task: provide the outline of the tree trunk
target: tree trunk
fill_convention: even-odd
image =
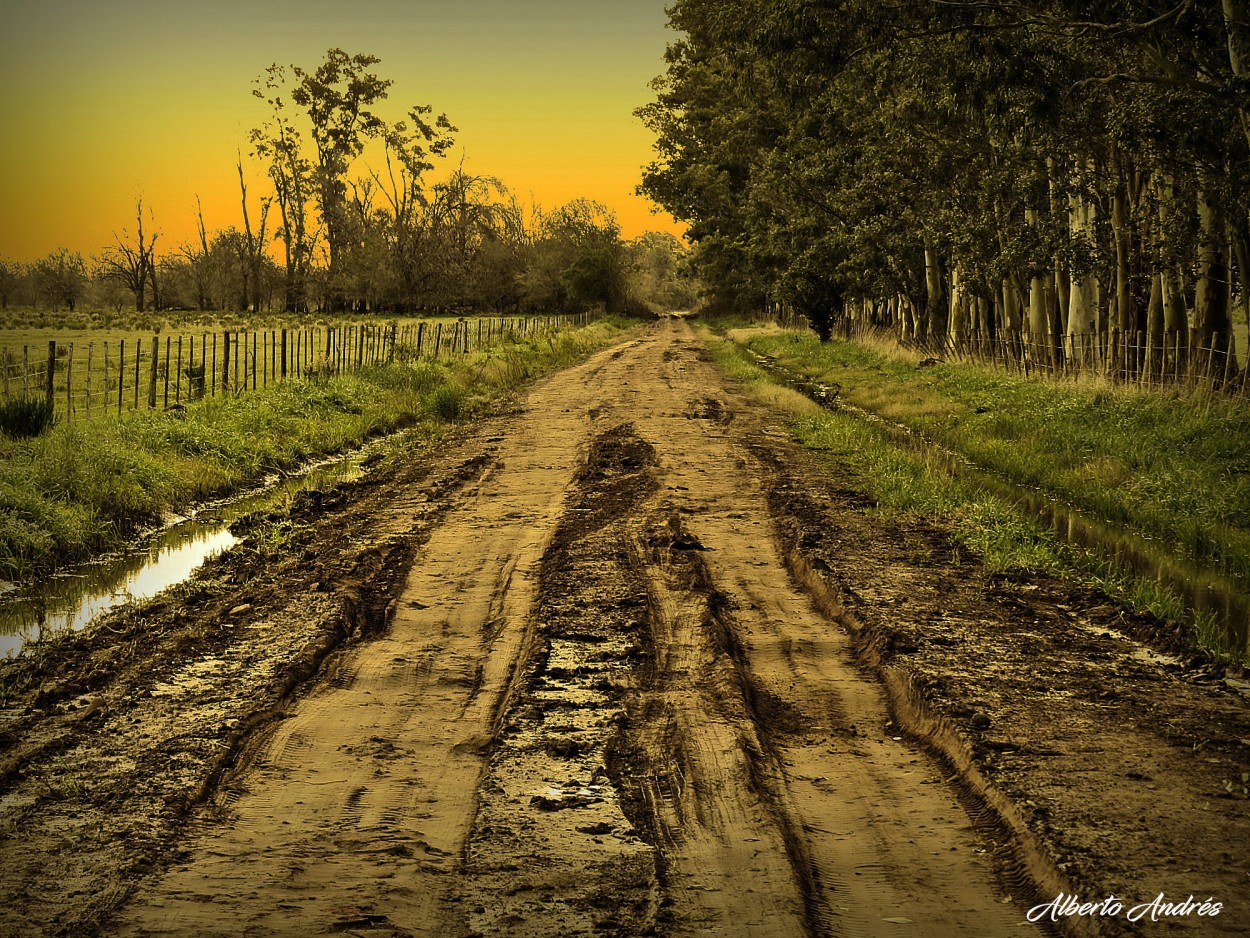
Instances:
[[[1098,333],[1099,301],[1096,279],[1092,271],[1078,269],[1070,271],[1071,283],[1066,333],[1072,354],[1084,366],[1091,364],[1089,351],[1093,336]],[[1069,197],[1069,227],[1074,240],[1082,240],[1093,244],[1095,237],[1095,206],[1082,192],[1073,192]]]
[[[922,341],[932,339],[940,343],[945,343],[948,331],[949,313],[943,289],[940,259],[927,237],[925,243],[925,269],[926,285],[925,318],[928,328],[927,334],[921,336]]]
[[[1234,232],[1232,240],[1237,268],[1237,272],[1244,317],[1248,327],[1250,327],[1250,233],[1245,226]]]
[[[961,343],[966,339],[968,330],[968,310],[964,284],[958,264],[951,269],[950,280],[949,330],[949,337],[957,343]]]
[[[1112,224],[1116,254],[1114,312],[1111,331],[1112,339],[1110,349],[1113,362],[1121,361],[1121,347],[1137,347],[1137,316],[1132,304],[1130,259],[1131,233],[1129,226],[1126,185],[1122,177],[1112,198]]]
[[[1163,265],[1159,272],[1162,293],[1164,344],[1164,371],[1177,375],[1184,374],[1189,358],[1189,321],[1183,290],[1179,280],[1177,261],[1173,250],[1165,250]],[[1165,174],[1157,182],[1158,209],[1161,235],[1166,239],[1169,228],[1169,221],[1176,209],[1177,195],[1173,179]]]
[[[1045,364],[1054,365],[1052,345],[1051,312],[1055,302],[1054,274],[1038,274],[1031,279],[1029,298],[1029,343],[1032,355]]]
[[[1147,313],[1146,342],[1147,340],[1145,372],[1153,378],[1158,378],[1163,374],[1165,326],[1163,297],[1164,293],[1162,273],[1151,276],[1151,290]]]
[[[1204,184],[1198,195],[1198,215],[1200,224],[1198,278],[1196,286],[1194,323],[1196,336],[1199,346],[1198,358],[1200,366],[1212,374],[1223,374],[1227,366],[1226,357],[1229,351],[1230,319],[1228,245],[1224,212],[1212,185]]]
[[[1237,79],[1244,80],[1250,77],[1250,0],[1222,0],[1231,72]],[[1244,94],[1238,99],[1240,103],[1238,109],[1244,135],[1250,144],[1250,108],[1246,107]]]

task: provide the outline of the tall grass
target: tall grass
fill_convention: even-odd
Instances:
[[[566,365],[617,338],[626,326],[622,322],[600,321],[547,338],[503,344],[450,361],[401,362],[341,375],[324,374],[304,381],[290,381],[238,397],[218,397],[194,404],[179,412],[137,411],[124,417],[57,425],[41,436],[28,439],[0,438],[0,577],[21,578],[60,563],[121,545],[139,528],[201,500],[219,496],[273,472],[291,468],[314,457],[342,450],[371,436],[414,425],[435,437],[449,421],[468,419],[486,412],[500,396],[533,376]]]
[[[45,396],[21,395],[0,400],[0,432],[11,438],[26,438],[40,435],[55,422],[55,411],[51,403]]]
[[[923,368],[907,357],[857,343],[820,343],[813,337],[771,329],[731,331],[730,338],[816,380],[838,383],[844,400],[915,430],[1015,484],[1037,489],[1067,502],[1100,519],[1125,524],[1200,562],[1240,577],[1250,577],[1250,407],[1204,393],[1145,391],[1093,380],[1069,385],[1035,381],[967,364],[942,364]]]

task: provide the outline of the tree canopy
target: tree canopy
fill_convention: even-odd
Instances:
[[[1126,0],[1094,5],[1048,0],[779,0],[674,0],[670,23],[681,35],[668,48],[666,73],[655,81],[656,100],[638,113],[657,136],[657,158],[645,171],[642,190],[691,227],[699,271],[718,302],[734,306],[787,305],[806,316],[823,336],[849,315],[872,316],[919,340],[997,331],[1062,344],[1062,336],[1094,331],[1137,343],[1189,328],[1209,343],[1227,342],[1231,268],[1246,295],[1250,193],[1250,4],[1245,0],[1174,4]]]

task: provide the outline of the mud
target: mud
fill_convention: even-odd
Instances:
[[[745,399],[716,373],[689,326],[671,320],[536,385],[512,410],[431,451],[414,451],[352,484],[240,527],[241,544],[185,586],[0,666],[0,933],[23,935],[810,935],[1241,934],[1249,928],[1250,716],[1236,678],[1186,655],[1164,625],[1131,615],[1096,593],[1051,579],[992,577],[941,531],[920,522],[884,522],[839,481],[838,469],[792,446],[781,416]],[[1025,912],[1060,891],[1139,904],[1157,896],[1222,901],[1221,915],[1129,923],[1123,915],[1028,924]]]

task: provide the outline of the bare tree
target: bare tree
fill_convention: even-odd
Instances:
[[[145,235],[142,202],[139,198],[136,209],[138,229],[133,237],[124,228],[120,236],[115,234],[115,245],[107,247],[96,260],[98,277],[118,280],[134,294],[137,312],[145,312],[147,288],[150,281],[154,306],[158,305],[156,270],[154,249],[158,234],[153,231],[149,237]]]
[[[240,154],[237,165],[241,194],[242,213],[244,225],[243,236],[238,242],[239,258],[244,278],[244,295],[254,312],[259,312],[262,304],[262,269],[263,265],[267,223],[271,200],[267,198],[261,200],[261,210],[258,230],[254,232],[251,224],[247,200],[247,191],[242,162]]]
[[[177,252],[187,261],[187,268],[197,308],[201,311],[211,308],[212,274],[208,239],[199,197],[197,195],[197,224],[198,244],[184,244]]]

